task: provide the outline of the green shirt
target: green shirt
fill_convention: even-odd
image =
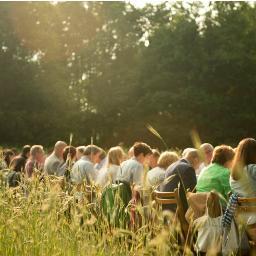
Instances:
[[[197,192],[209,192],[213,190],[219,193],[226,199],[228,198],[228,194],[231,190],[230,184],[229,183],[230,173],[229,169],[215,163],[213,163],[204,169],[201,173],[198,178],[196,189]]]

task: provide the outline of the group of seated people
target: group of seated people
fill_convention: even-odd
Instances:
[[[110,148],[107,154],[102,148],[95,145],[81,146],[77,147],[69,146],[63,141],[59,141],[55,144],[53,152],[49,156],[45,157],[43,146],[39,145],[29,146],[24,146],[20,155],[13,156],[8,149],[4,154],[4,160],[1,164],[0,168],[8,168],[16,172],[24,173],[24,177],[33,177],[36,169],[45,175],[63,176],[68,177],[71,183],[77,185],[84,183],[91,184],[104,188],[109,184],[120,182],[124,182],[138,188],[147,186],[165,192],[171,192],[181,184],[185,191],[198,192],[208,192],[215,191],[227,200],[230,191],[235,192],[241,197],[256,197],[256,140],[252,138],[246,138],[241,141],[236,148],[225,145],[221,145],[214,148],[211,144],[207,143],[202,144],[199,149],[191,148],[184,149],[180,157],[175,151],[165,151],[160,154],[159,151],[142,142],[135,143],[126,154],[120,146]],[[256,224],[256,216],[250,216],[247,218],[248,224]]]

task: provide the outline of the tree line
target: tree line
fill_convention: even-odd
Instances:
[[[142,140],[162,149],[162,142],[146,128],[147,123],[152,125],[161,135],[169,147],[181,147],[191,144],[190,132],[195,129],[203,140],[215,144],[226,143],[234,145],[242,138],[255,135],[256,120],[255,116],[256,102],[254,98],[256,91],[256,15],[255,4],[244,2],[212,2],[206,9],[202,3],[194,2],[185,6],[181,2],[156,5],[147,4],[144,8],[138,9],[128,3],[120,2],[68,2],[55,4],[47,2],[1,2],[0,8],[0,144],[8,145],[37,144],[51,145],[57,138],[68,140],[70,132],[74,134],[74,143],[89,144],[93,136],[95,142],[104,148],[121,143],[128,146],[135,141]]]

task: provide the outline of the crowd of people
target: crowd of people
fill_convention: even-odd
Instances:
[[[221,145],[214,147],[208,143],[202,144],[199,149],[193,148],[188,148],[184,149],[181,155],[173,151],[167,151],[160,153],[157,149],[153,149],[147,144],[142,142],[138,142],[133,145],[126,154],[122,147],[116,146],[109,149],[107,153],[101,148],[95,145],[81,146],[75,148],[62,141],[58,141],[55,145],[53,151],[50,155],[46,156],[42,145],[24,146],[20,154],[10,149],[4,149],[0,169],[9,169],[14,172],[22,174],[26,178],[31,178],[37,173],[44,175],[64,176],[70,183],[78,186],[86,182],[86,184],[93,184],[103,189],[110,184],[121,182],[128,184],[134,188],[149,187],[164,192],[170,192],[182,184],[184,191],[199,192],[208,192],[215,191],[221,195],[221,197],[227,200],[231,191],[236,193],[241,197],[256,197],[256,140],[252,138],[246,138],[241,141],[235,149],[227,145]],[[246,221],[248,225],[256,225],[256,216],[252,214],[247,216]]]

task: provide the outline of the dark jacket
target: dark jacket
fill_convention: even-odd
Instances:
[[[25,156],[21,155],[17,156],[12,160],[12,161],[10,165],[11,169],[16,172],[20,172],[24,171],[25,167],[25,166],[27,159]]]
[[[195,171],[191,164],[185,159],[181,159],[170,166],[168,168],[166,171],[165,175],[165,179],[169,179],[167,178],[173,175],[174,175],[174,177],[170,179],[170,181],[166,183],[164,182],[160,187],[160,191],[165,192],[171,192],[175,190],[176,188],[180,187],[179,193],[185,208],[187,208],[186,197],[186,191],[188,190],[193,191],[196,186],[197,180]],[[162,208],[173,210],[177,207],[164,207]]]

